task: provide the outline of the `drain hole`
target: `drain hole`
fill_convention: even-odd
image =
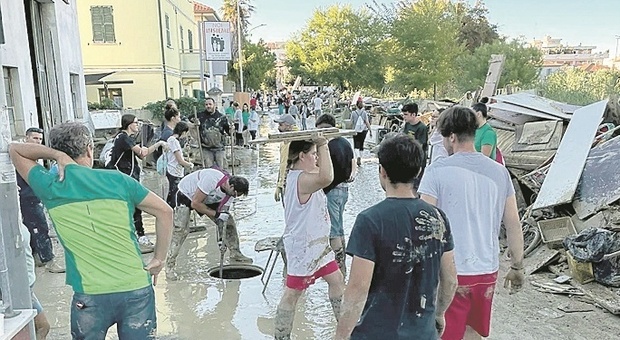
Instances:
[[[222,277],[220,277],[220,270],[219,266],[213,268],[209,270],[209,275],[212,277],[226,279],[245,279],[255,277],[260,275],[263,273],[263,269],[257,266],[249,265],[224,265],[222,269]]]

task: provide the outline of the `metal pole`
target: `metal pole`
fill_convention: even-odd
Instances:
[[[616,40],[616,47],[614,56],[612,64],[612,71],[615,70],[615,65],[617,61],[618,57],[618,50],[620,38],[620,35],[617,35],[615,36]]]
[[[241,13],[240,8],[240,1],[242,0],[237,0],[237,15],[238,13],[237,21],[237,25],[238,47],[238,61],[239,65],[240,83],[240,92],[244,92],[244,83],[242,53],[241,29],[242,25],[241,21],[242,21]]]
[[[204,70],[204,61],[206,53],[206,43],[207,42],[203,41],[204,37],[203,30],[203,22],[201,21],[197,23],[198,27],[199,49],[200,71],[200,87],[202,92],[206,91],[204,81],[205,83]]]

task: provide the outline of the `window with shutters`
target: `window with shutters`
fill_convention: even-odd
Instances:
[[[193,32],[190,30],[188,30],[187,35],[188,45],[188,49],[191,54],[193,51]]]
[[[100,43],[116,43],[115,36],[113,16],[113,6],[91,6],[91,16],[93,35],[93,42]]]
[[[184,52],[184,31],[182,26],[180,26],[180,51],[183,52]]]
[[[11,67],[3,67],[3,74],[5,90],[6,109],[8,114],[10,129],[12,138],[23,135],[25,132],[25,122],[23,113],[21,109],[19,93],[15,92],[20,90],[19,82],[18,69]]]
[[[170,19],[168,15],[166,13],[165,18],[165,23],[166,35],[166,39],[167,47],[171,48],[172,47],[171,40],[170,21]]]

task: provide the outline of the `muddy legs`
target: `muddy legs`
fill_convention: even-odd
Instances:
[[[287,340],[291,339],[291,336],[294,318],[296,304],[303,291],[295,290],[286,287],[284,294],[277,309],[275,320],[275,327],[274,338],[277,340]]]
[[[231,262],[252,263],[253,261],[251,258],[247,257],[241,253],[239,245],[239,238],[236,226],[236,224],[231,216],[227,222],[226,226],[226,230],[224,240],[227,247],[229,251],[229,258]]]
[[[167,279],[172,280],[178,279],[178,276],[175,270],[176,262],[181,247],[189,233],[189,229],[190,209],[185,206],[179,206],[175,208],[174,215],[174,226],[170,248],[166,260],[166,275]]]
[[[340,237],[336,237],[330,238],[330,245],[333,250],[335,255],[335,259],[338,265],[343,276],[346,276],[346,266],[345,241],[344,236]]]

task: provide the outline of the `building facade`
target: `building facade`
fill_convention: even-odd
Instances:
[[[564,67],[580,67],[586,65],[602,65],[609,56],[609,52],[601,53],[595,53],[596,46],[587,46],[581,45],[571,46],[562,44],[562,39],[547,36],[541,40],[534,40],[530,45],[541,50],[543,54],[543,64],[541,68],[540,76],[541,80]]]
[[[162,0],[140,1],[112,0],[79,0],[78,5],[78,16],[86,82],[87,96],[89,102],[101,102],[105,99],[111,99],[116,107],[137,109],[150,102],[186,96],[194,96],[196,91],[201,89],[200,80],[209,76],[209,66],[207,62],[200,63],[199,34],[194,12],[195,2],[187,0]]]
[[[46,131],[58,123],[86,118],[87,112],[84,75],[82,65],[82,57],[79,45],[78,23],[76,18],[77,8],[76,1],[64,0],[60,1],[38,0],[0,0],[1,19],[3,28],[3,43],[0,47],[2,70],[4,85],[2,102],[8,113],[12,138],[16,139],[22,136],[29,127],[40,127]]]

